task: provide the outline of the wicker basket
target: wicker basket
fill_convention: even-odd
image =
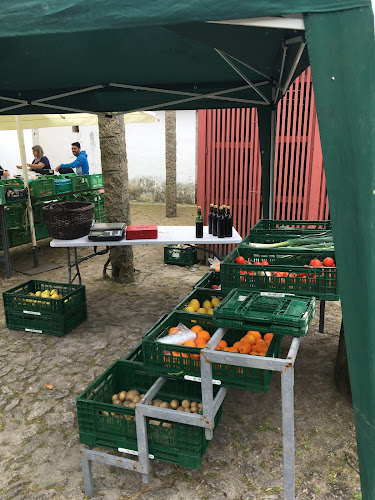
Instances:
[[[79,238],[88,234],[92,225],[93,217],[94,204],[87,202],[79,202],[75,201],[71,202],[53,203],[43,208],[44,216],[44,220],[47,226],[49,234],[53,238],[66,240]]]

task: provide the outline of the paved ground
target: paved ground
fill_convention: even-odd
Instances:
[[[137,247],[135,251],[135,266],[139,271],[136,283],[125,287],[101,279],[101,269],[106,257],[98,257],[82,264],[82,274],[87,290],[89,319],[73,332],[62,338],[8,330],[2,313],[0,323],[0,499],[40,500],[49,499],[74,500],[84,499],[80,463],[75,398],[116,359],[123,357],[138,343],[142,335],[164,312],[168,312],[188,293],[192,285],[208,270],[203,265],[196,270],[163,265],[163,247]],[[280,376],[274,375],[269,393],[264,395],[231,389],[224,403],[224,416],[206,456],[201,470],[186,469],[155,461],[151,485],[143,486],[138,474],[97,464],[93,465],[96,500],[142,499],[151,500],[167,499],[236,500],[275,500],[283,498],[280,393]],[[316,317],[307,336],[302,342],[296,365],[295,388],[296,460],[297,500],[361,499],[352,409],[336,391],[333,380],[333,370],[341,316],[340,304],[328,303],[325,334],[318,333]],[[133,223],[157,222],[164,225],[172,223],[163,218],[163,206],[132,205]],[[64,250],[48,248],[48,240],[41,244],[41,258],[65,264]],[[194,207],[181,207],[173,224],[193,224]],[[66,271],[63,267],[55,271],[37,276],[41,279],[66,281]],[[13,263],[31,258],[28,246],[12,250]],[[16,272],[10,280],[2,280],[1,287],[5,290],[29,278]],[[289,345],[285,338],[283,349],[284,355]],[[53,390],[45,389],[46,384],[55,385]]]

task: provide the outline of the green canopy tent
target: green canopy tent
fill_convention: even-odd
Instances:
[[[2,77],[0,81],[0,113],[15,114],[81,112],[114,114],[146,109],[189,109],[257,106],[259,115],[263,170],[262,184],[264,215],[272,217],[275,108],[293,79],[310,64],[312,71],[340,280],[346,339],[357,434],[363,499],[375,499],[375,363],[375,318],[371,302],[375,291],[372,274],[375,270],[374,204],[375,186],[374,152],[375,146],[373,109],[375,104],[374,71],[374,26],[370,0],[255,0],[251,2],[236,0],[189,0],[180,3],[169,0],[126,0],[3,0],[0,5],[0,32]]]

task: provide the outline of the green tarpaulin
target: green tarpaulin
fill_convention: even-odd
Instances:
[[[0,112],[11,114],[50,113],[77,111],[110,113],[143,109],[188,109],[257,106],[259,111],[260,137],[263,165],[263,206],[267,208],[272,185],[272,150],[271,123],[274,110],[290,82],[311,64],[338,265],[357,434],[363,499],[373,500],[375,495],[375,316],[373,311],[375,262],[374,203],[375,195],[374,138],[374,24],[370,1],[358,0],[252,0],[187,0],[183,2],[168,0],[126,0],[3,0],[0,4],[0,41],[1,45]],[[306,28],[288,18],[288,24],[281,29],[267,23],[262,26],[219,24],[208,21],[241,20],[285,15],[304,20]]]

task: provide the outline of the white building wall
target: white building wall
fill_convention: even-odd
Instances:
[[[154,179],[158,182],[165,180],[165,112],[156,112],[160,122],[148,123],[135,123],[126,125],[126,139],[128,159],[129,176],[130,180],[142,177],[149,177]],[[72,127],[45,128],[32,131],[24,130],[27,160],[30,163],[33,159],[31,147],[34,143],[41,145],[53,168],[62,163],[68,163],[74,160],[71,150],[71,143],[77,141],[81,143],[81,148],[87,151],[90,168],[90,173],[101,173],[101,168],[98,126],[80,126],[78,133],[72,131]],[[196,175],[196,111],[176,111],[177,169],[177,181],[181,183],[195,183]],[[16,131],[0,131],[0,165],[9,170],[13,175],[19,172],[15,167],[20,161]]]
[[[22,172],[15,167],[21,164],[18,142],[17,131],[0,131],[0,164],[5,170],[9,170],[12,176],[19,174]],[[26,130],[24,133],[24,137],[27,161],[31,163],[34,158],[33,157],[31,149],[32,145],[32,135],[31,130]]]

